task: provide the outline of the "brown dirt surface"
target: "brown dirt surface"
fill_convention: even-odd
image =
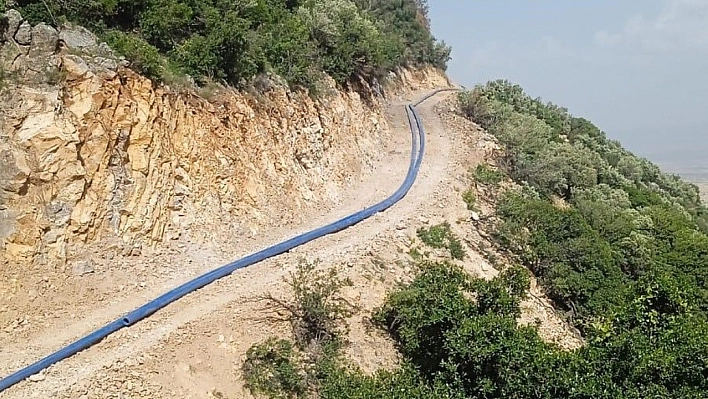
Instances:
[[[459,264],[474,275],[490,278],[498,272],[479,250],[489,235],[472,219],[460,194],[470,186],[468,169],[491,159],[497,146],[493,139],[455,111],[454,94],[440,93],[418,107],[427,132],[426,151],[418,179],[406,197],[390,209],[337,234],[318,239],[292,251],[237,272],[187,296],[132,327],[121,330],[96,345],[47,369],[32,381],[24,381],[0,394],[0,399],[42,397],[69,398],[248,398],[252,395],[244,388],[241,369],[248,347],[271,336],[290,336],[289,324],[260,299],[268,293],[286,298],[288,294],[284,280],[301,259],[320,260],[321,267],[341,267],[341,274],[354,282],[344,294],[361,308],[349,321],[347,356],[366,372],[395,367],[399,359],[391,340],[371,327],[366,319],[396,285],[411,280],[416,269],[408,252],[422,245],[415,236],[418,227],[449,221],[455,233],[463,239],[467,255]],[[409,163],[410,137],[404,106],[411,98],[391,101],[387,109],[390,130],[380,158],[369,173],[359,175],[348,193],[330,207],[303,210],[302,223],[265,229],[256,237],[213,237],[213,246],[195,245],[185,241],[180,248],[138,265],[120,264],[114,272],[126,281],[121,289],[131,293],[118,300],[101,288],[106,274],[85,281],[85,290],[73,294],[84,295],[86,308],[79,313],[69,308],[26,333],[0,336],[0,374],[4,375],[57,349],[198,274],[361,209],[390,195],[401,184]],[[538,322],[542,336],[569,349],[582,343],[559,317],[535,285],[529,300],[525,301],[522,322]],[[493,203],[481,201],[479,212],[483,217],[492,213]],[[165,273],[159,264],[171,261],[173,273]]]

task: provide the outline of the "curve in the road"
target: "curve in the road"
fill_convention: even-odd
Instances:
[[[377,213],[387,209],[402,199],[408,192],[414,183],[421,165],[425,148],[425,134],[422,122],[415,107],[436,94],[443,91],[456,90],[452,88],[436,89],[418,101],[406,106],[412,139],[410,166],[402,184],[391,196],[376,204],[331,223],[272,246],[208,272],[171,290],[131,312],[48,356],[0,380],[0,392],[56,363],[77,353],[97,343],[109,335],[123,328],[134,324],[180,298],[236,271],[269,258],[286,252],[294,248],[326,235],[338,232],[362,221]]]

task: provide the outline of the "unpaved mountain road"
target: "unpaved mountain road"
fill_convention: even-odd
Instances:
[[[228,367],[208,366],[228,373],[230,381],[222,391],[244,396],[235,365],[248,347],[268,335],[283,333],[286,326],[258,320],[259,306],[252,299],[265,293],[283,291],[283,279],[301,258],[320,259],[324,266],[361,263],[362,257],[371,256],[372,248],[392,242],[386,237],[412,219],[431,217],[429,209],[442,210],[446,202],[460,194],[448,188],[452,181],[459,181],[465,169],[463,160],[469,148],[460,132],[445,132],[435,106],[451,94],[443,91],[417,107],[427,132],[426,151],[417,181],[406,197],[390,209],[339,233],[321,238],[285,254],[237,272],[180,300],[135,326],[120,331],[94,346],[51,367],[32,381],[25,381],[0,394],[1,398],[58,397],[176,397],[209,397],[211,391],[218,387],[219,374],[196,376],[185,360],[201,354],[192,351],[201,341],[229,346]],[[313,216],[295,229],[279,229],[268,231],[259,238],[233,249],[239,257],[364,208],[388,196],[400,185],[408,169],[411,138],[403,102],[389,104],[390,139],[383,151],[385,155],[370,174],[363,177],[333,211],[320,215],[312,209]],[[180,273],[153,284],[137,294],[118,301],[99,302],[94,310],[79,317],[48,320],[34,336],[2,345],[0,372],[6,374],[55,350],[129,311],[190,277]],[[215,251],[187,248],[200,262],[200,269],[207,270],[229,261]],[[379,294],[368,299],[374,302],[382,301],[386,288],[370,290]],[[217,334],[214,326],[234,326],[229,334]],[[189,339],[173,338],[189,331]],[[169,356],[177,358],[165,363]],[[349,272],[357,274],[354,266]]]
[[[452,93],[443,91],[417,107],[426,130],[426,150],[418,178],[406,197],[389,209],[339,233],[323,237],[281,255],[239,271],[181,299],[142,322],[113,334],[98,344],[53,366],[30,381],[24,381],[0,394],[0,398],[170,398],[251,398],[251,394],[244,386],[241,370],[247,349],[270,336],[290,337],[289,325],[283,314],[269,307],[262,297],[268,293],[288,299],[287,284],[283,281],[302,258],[319,261],[322,268],[339,267],[341,276],[352,279],[353,286],[346,289],[344,295],[361,309],[348,320],[349,332],[346,354],[351,361],[367,372],[395,366],[399,359],[395,346],[384,334],[370,326],[366,319],[397,284],[413,279],[415,268],[408,253],[413,247],[425,251],[415,237],[417,227],[448,221],[463,242],[467,255],[459,264],[472,274],[488,278],[498,273],[474,248],[487,237],[471,219],[461,194],[470,187],[469,169],[493,157],[496,146],[493,138],[457,113]],[[411,141],[404,105],[426,93],[420,92],[412,96],[389,104],[387,110],[388,126],[387,143],[381,150],[382,158],[350,190],[328,209],[311,209],[301,215],[305,222],[296,226],[276,226],[253,238],[214,237],[214,247],[188,246],[180,249],[170,265],[148,264],[161,272],[144,274],[115,298],[83,303],[93,310],[73,317],[48,319],[34,330],[37,334],[25,334],[0,343],[0,372],[5,375],[54,351],[185,281],[218,266],[360,210],[387,197],[400,186],[408,169]],[[578,347],[582,343],[556,314],[537,286],[532,284],[532,296],[522,304],[521,322],[539,324],[541,336],[566,348]],[[492,212],[491,204],[480,204],[483,215]]]

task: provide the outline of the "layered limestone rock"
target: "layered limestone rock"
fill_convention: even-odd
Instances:
[[[224,89],[210,102],[190,93],[178,93],[156,85],[124,67],[124,63],[87,31],[73,26],[57,30],[43,23],[32,27],[15,10],[6,12],[0,52],[4,74],[0,113],[0,252],[5,262],[14,265],[26,264],[60,266],[91,251],[112,249],[127,255],[145,246],[155,246],[187,229],[194,238],[207,241],[217,232],[257,232],[260,225],[296,220],[298,208],[335,199],[351,178],[366,170],[378,153],[385,127],[379,108],[380,97],[366,86],[358,91],[339,91],[318,101],[273,82],[267,91],[249,94]],[[446,85],[445,77],[434,71],[398,74],[399,88]]]

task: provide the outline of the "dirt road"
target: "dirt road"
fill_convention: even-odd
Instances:
[[[267,335],[285,333],[287,325],[258,320],[260,304],[252,300],[263,293],[283,291],[282,278],[295,267],[299,258],[320,259],[324,266],[353,265],[346,270],[360,278],[367,274],[357,266],[383,244],[390,244],[386,236],[392,233],[403,233],[410,219],[431,217],[428,208],[441,208],[450,199],[449,184],[459,179],[465,147],[461,138],[444,130],[434,107],[450,93],[441,93],[420,105],[419,109],[427,131],[426,153],[418,179],[409,194],[391,209],[340,233],[317,240],[286,254],[241,271],[186,297],[138,325],[122,330],[95,346],[50,368],[32,381],[25,381],[1,394],[3,398],[48,397],[141,397],[208,397],[213,390],[243,396],[238,370],[234,369],[249,346]],[[403,101],[389,106],[391,134],[384,156],[371,174],[364,176],[334,210],[320,215],[316,209],[306,223],[296,228],[269,231],[260,237],[233,247],[234,258],[257,250],[361,209],[390,195],[400,184],[407,171],[410,151],[410,136]],[[108,321],[112,320],[192,276],[184,272],[135,283],[141,290],[135,295],[123,295],[120,301],[108,299],[96,303],[96,307],[80,316],[72,314],[67,317],[50,320],[31,336],[23,336],[2,346],[0,371],[4,374],[53,351]],[[229,260],[216,251],[189,247],[183,262],[199,264],[186,270],[207,270]],[[373,283],[357,278],[363,301],[380,302],[386,289],[369,289],[368,285],[382,285],[380,280]],[[206,363],[195,360],[196,367],[188,362],[206,353],[199,347],[203,344],[215,344],[224,358]],[[199,365],[218,372],[198,372]],[[389,277],[400,277],[394,269]]]
[[[96,345],[1,393],[0,398],[227,398],[251,398],[242,380],[241,369],[248,347],[271,336],[289,337],[288,322],[259,298],[268,293],[287,298],[287,287],[283,280],[301,259],[319,260],[321,268],[340,267],[342,275],[354,281],[344,294],[361,308],[349,321],[347,357],[366,372],[393,367],[399,362],[397,352],[387,337],[368,325],[367,318],[397,284],[411,280],[415,271],[408,251],[421,245],[415,237],[417,227],[448,221],[457,235],[463,239],[467,256],[459,264],[473,274],[489,278],[498,272],[474,249],[486,236],[471,219],[460,194],[470,186],[468,170],[489,158],[494,145],[492,138],[455,112],[451,92],[442,92],[417,107],[426,129],[426,152],[417,180],[405,198],[388,210],[339,233],[315,240],[292,251],[237,272],[185,297],[134,326],[120,331]],[[67,309],[67,317],[48,318],[44,324],[0,343],[0,373],[6,374],[53,351],[146,302],[173,287],[217,266],[350,214],[385,198],[397,189],[406,174],[409,162],[411,136],[404,107],[413,97],[389,104],[387,112],[389,123],[388,141],[371,173],[361,176],[348,193],[328,209],[313,209],[302,215],[302,225],[269,228],[253,238],[214,237],[214,246],[207,248],[187,245],[167,260],[175,263],[166,268],[154,262],[143,266],[143,271],[116,295],[82,303],[90,310],[78,315]],[[524,302],[522,319],[530,323],[541,322],[539,329],[543,337],[567,347],[577,346],[579,342],[557,316],[538,288],[534,287],[530,299]],[[480,204],[482,214],[492,212],[491,207]]]

